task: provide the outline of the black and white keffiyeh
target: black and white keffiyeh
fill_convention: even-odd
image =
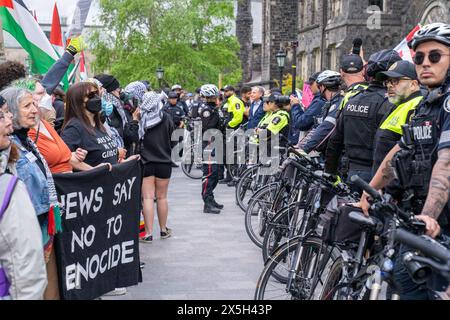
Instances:
[[[112,94],[107,92],[103,94],[102,99],[103,99],[107,102],[111,103],[118,112],[122,120],[123,128],[128,122],[128,120],[126,116],[125,111],[122,104],[121,100]]]
[[[163,117],[163,112],[160,107],[161,101],[160,94],[153,92],[146,92],[143,97],[143,101],[140,108],[141,119],[139,123],[139,137],[141,140],[144,136],[146,130],[153,127],[157,125],[162,121]]]

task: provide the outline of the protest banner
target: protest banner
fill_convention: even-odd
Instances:
[[[66,299],[94,299],[116,288],[137,285],[139,278],[139,251],[138,242],[141,196],[141,170],[138,162],[134,160],[113,167],[111,172],[105,167],[79,173],[54,175],[54,178],[60,202],[63,206],[62,224],[63,232],[56,235],[55,242],[61,298]]]

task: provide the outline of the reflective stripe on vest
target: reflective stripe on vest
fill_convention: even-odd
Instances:
[[[407,120],[408,113],[416,108],[423,99],[423,97],[421,96],[410,100],[404,103],[399,105],[385,120],[380,127],[380,129],[389,130],[401,135],[402,135],[402,125],[406,124]]]
[[[344,97],[339,107],[339,110],[342,110],[347,103],[349,99],[356,95],[357,94],[367,89],[369,85],[359,84],[357,85],[344,95]]]

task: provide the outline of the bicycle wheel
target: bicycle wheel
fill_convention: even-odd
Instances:
[[[294,235],[294,232],[303,219],[304,208],[304,204],[295,202],[281,210],[274,216],[272,220],[268,222],[267,229],[265,233],[262,248],[263,261],[265,262],[272,253],[282,244],[288,240],[290,235]]]
[[[309,238],[302,240],[299,236],[290,240],[277,249],[267,262],[258,280],[254,298],[257,300],[270,300],[274,299],[279,300],[283,299],[296,300],[303,300],[314,299],[318,296],[317,289],[317,284],[321,283],[320,278],[329,260],[334,261],[337,257],[334,252],[329,252],[327,247],[317,238]],[[296,270],[291,286],[287,288],[287,282],[289,271],[293,266],[295,253],[301,245],[302,252],[298,267]]]
[[[194,148],[195,147],[191,146],[183,153],[183,160],[181,163],[181,168],[184,174],[190,178],[193,179],[201,179],[203,175],[201,158],[200,160],[199,157],[195,157]]]
[[[341,288],[338,286],[341,281],[343,273],[343,262],[342,258],[337,258],[333,263],[329,271],[328,272],[323,285],[322,290],[319,297],[320,300],[344,300],[344,295],[343,297]]]
[[[274,216],[275,212],[270,211],[274,203],[280,184],[278,183],[272,183],[272,184],[265,186],[256,192],[250,201],[245,216],[245,225],[246,231],[251,240],[259,247],[261,248],[263,239],[266,222],[270,220]]]
[[[238,205],[244,212],[247,210],[249,201],[259,187],[254,178],[257,172],[257,167],[252,167],[245,170],[242,174],[236,186],[235,195],[236,201]]]

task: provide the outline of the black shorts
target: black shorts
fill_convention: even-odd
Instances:
[[[164,179],[168,179],[171,177],[172,167],[170,163],[157,163],[151,162],[143,165],[144,169],[143,168],[144,178],[154,176],[157,178]]]

